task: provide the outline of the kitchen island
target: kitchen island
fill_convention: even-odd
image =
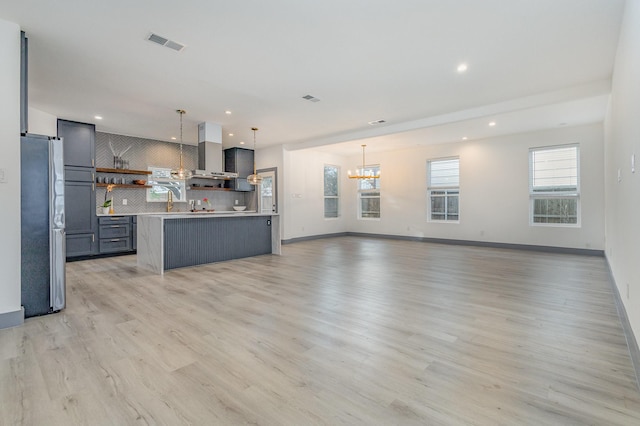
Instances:
[[[250,212],[241,213],[174,213],[142,215],[138,217],[137,232],[137,265],[160,274],[167,270],[265,254],[281,254],[279,219],[278,214],[262,214]]]

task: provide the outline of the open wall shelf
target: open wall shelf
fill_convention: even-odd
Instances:
[[[96,168],[96,172],[101,173],[105,173],[126,174],[147,175],[149,175],[153,173],[150,171],[141,170],[125,169],[102,168],[101,168]]]

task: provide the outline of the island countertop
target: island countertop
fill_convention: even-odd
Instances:
[[[177,212],[146,214],[137,217],[137,266],[162,274],[165,270],[266,254],[281,254],[279,215],[250,212],[237,212]]]
[[[229,211],[199,211],[191,212],[187,211],[165,212],[116,212],[112,214],[97,213],[97,217],[123,216],[147,216],[152,215],[156,216],[161,215],[171,216],[180,215],[192,217],[193,216],[197,216],[214,215],[218,216],[229,215],[245,215],[252,214],[256,215],[265,214],[252,211],[236,211],[233,210]],[[277,213],[271,213],[265,215],[277,215]]]

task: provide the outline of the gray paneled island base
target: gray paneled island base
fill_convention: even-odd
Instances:
[[[209,214],[199,213],[144,215],[138,216],[137,237],[137,266],[159,273],[171,269],[266,254],[281,254],[279,216],[253,213],[213,213]]]

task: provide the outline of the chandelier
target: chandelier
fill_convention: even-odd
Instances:
[[[254,161],[253,174],[249,175],[247,178],[247,182],[252,185],[259,185],[261,184],[263,179],[262,176],[258,175],[256,172],[256,164],[255,160],[256,146],[256,131],[258,131],[258,128],[254,127],[250,128],[253,132],[254,136],[253,135],[254,143]]]
[[[187,179],[191,178],[191,171],[184,169],[183,164],[183,115],[187,112],[183,109],[179,109],[175,111],[180,114],[180,137],[179,156],[180,154],[179,161],[179,169],[171,172],[171,176],[175,179]]]
[[[376,179],[380,178],[380,171],[376,175],[373,170],[367,170],[366,166],[365,155],[365,149],[366,145],[364,144],[360,146],[362,146],[362,169],[356,169],[356,173],[354,176],[349,169],[348,173],[348,177],[351,179]]]

